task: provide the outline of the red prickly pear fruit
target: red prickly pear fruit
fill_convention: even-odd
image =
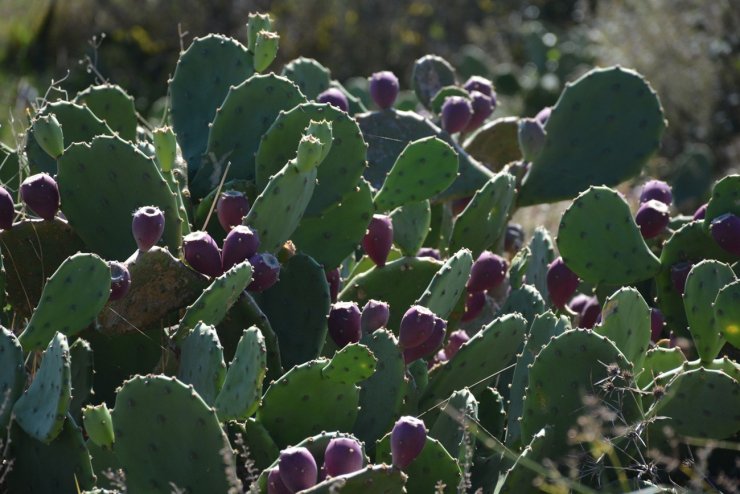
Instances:
[[[341,285],[341,273],[339,268],[336,268],[325,272],[327,282],[329,287],[331,302],[333,303],[337,301],[338,296]]]
[[[671,266],[671,281],[673,286],[680,295],[684,295],[685,286],[687,278],[693,266],[693,263],[686,261],[688,262],[680,262],[675,264]]]
[[[650,180],[642,186],[639,202],[644,203],[651,200],[656,200],[669,206],[672,202],[672,194],[671,187],[665,182],[658,180]]]
[[[252,280],[246,289],[251,292],[261,292],[273,286],[278,280],[281,267],[277,258],[273,255],[269,253],[257,253],[249,258],[249,262],[252,266]]]
[[[244,194],[238,191],[229,190],[222,193],[219,198],[216,207],[217,217],[224,231],[228,232],[237,225],[241,225],[243,217],[249,212],[250,206],[248,199]]]
[[[468,205],[472,199],[472,196],[466,197],[453,200],[451,206],[453,216],[457,216],[461,214],[465,209]]]
[[[422,451],[426,442],[427,434],[426,428],[423,421],[413,416],[402,416],[395,424],[392,430],[390,440],[392,460],[392,465],[403,470],[416,459]]]
[[[486,299],[485,292],[481,291],[475,292],[468,292],[466,300],[464,313],[460,320],[463,322],[468,322],[473,320],[479,316],[486,304]]]
[[[348,98],[338,89],[334,88],[329,88],[317,96],[316,101],[319,103],[327,103],[344,112],[348,112],[349,108]]]
[[[694,212],[692,219],[696,221],[697,220],[703,220],[705,217],[708,204],[709,203],[706,203],[702,205]]]
[[[593,297],[589,297],[580,312],[579,327],[589,329],[593,328],[600,319],[601,313],[601,307],[596,296]]]
[[[363,468],[364,460],[362,452],[362,447],[359,442],[352,438],[344,437],[340,437],[331,439],[326,448],[324,456],[324,467],[328,476],[334,477],[355,472]]]
[[[362,336],[361,323],[361,313],[359,308],[355,302],[339,302],[332,305],[328,318],[328,331],[333,340],[340,349],[349,344],[358,342]]]
[[[447,325],[445,321],[435,316],[435,324],[431,335],[423,342],[421,344],[411,348],[405,348],[403,351],[404,360],[407,365],[420,358],[426,357],[435,353],[443,343],[446,332],[446,327]]]
[[[522,227],[520,224],[512,223],[507,225],[505,233],[504,246],[504,250],[510,254],[514,254],[520,250],[524,242],[524,232]]]
[[[129,270],[127,269],[125,265],[117,261],[109,261],[109,265],[111,272],[111,291],[109,297],[109,301],[115,301],[124,297],[129,291],[131,283],[131,278]]]
[[[665,321],[664,317],[662,313],[659,309],[655,308],[651,308],[651,341],[655,342],[660,341],[663,330],[665,326]]]
[[[399,81],[393,72],[387,71],[373,73],[369,79],[369,91],[373,100],[378,107],[383,110],[391,108],[395,102],[399,92]]]
[[[441,349],[435,354],[433,358],[429,360],[427,367],[428,369],[432,369],[435,366],[443,363],[449,360],[446,354],[444,349]]]
[[[712,220],[710,226],[710,232],[715,241],[722,249],[735,256],[740,256],[740,217],[730,213],[726,213]]]
[[[406,311],[401,320],[399,328],[399,346],[402,348],[411,348],[420,345],[431,336],[434,330],[436,315],[430,310],[421,306],[413,306]]]
[[[364,250],[370,258],[377,266],[382,268],[385,264],[393,243],[393,230],[392,221],[390,217],[386,215],[375,214],[370,222],[362,243]]]
[[[572,298],[568,304],[569,309],[577,314],[580,314],[592,298],[593,297],[583,294],[579,293]]]
[[[222,259],[222,270],[226,271],[235,265],[247,260],[257,253],[260,245],[260,240],[257,232],[247,226],[239,225],[231,229],[224,240],[223,247],[221,255]]]
[[[640,229],[643,238],[648,239],[654,238],[665,230],[670,220],[670,215],[668,206],[663,202],[656,200],[649,200],[641,204],[635,216],[635,220]]]
[[[471,105],[473,112],[471,117],[465,129],[465,132],[471,132],[480,127],[493,112],[493,102],[490,96],[488,96],[478,91],[470,91],[471,101]]]
[[[132,221],[132,232],[140,252],[148,252],[160,239],[164,231],[165,220],[164,215],[160,209],[154,206],[140,207],[134,214]]]
[[[363,333],[368,334],[386,326],[390,317],[389,304],[383,301],[369,300],[363,308],[361,316],[361,327]]]
[[[441,119],[442,128],[450,134],[453,134],[464,130],[468,124],[473,114],[473,109],[471,103],[467,98],[460,96],[448,96],[445,100],[442,106]]]
[[[535,117],[535,119],[539,121],[544,128],[546,124],[549,119],[550,115],[551,115],[552,109],[551,107],[545,107],[541,110],[539,111]]]
[[[0,229],[7,230],[11,228],[15,214],[13,198],[4,187],[0,187]]]
[[[479,256],[472,266],[470,276],[466,286],[468,293],[481,292],[494,289],[504,281],[508,267],[506,260],[502,257],[489,251],[484,251]]]
[[[437,260],[441,260],[441,255],[439,250],[434,248],[428,247],[422,247],[417,253],[416,257],[427,257],[432,258]]]
[[[481,76],[473,75],[464,83],[463,88],[470,93],[470,92],[477,91],[491,98],[494,94],[493,89],[493,85],[491,81]]]
[[[223,273],[222,266],[221,255],[218,247],[214,239],[207,232],[197,231],[186,235],[183,239],[183,251],[185,260],[192,268],[200,273],[210,277],[215,277],[219,276]]]
[[[457,353],[463,344],[467,342],[470,338],[468,334],[463,330],[456,330],[450,334],[447,345],[444,347],[445,356],[449,359],[453,358]]]
[[[519,119],[518,128],[518,141],[520,150],[524,161],[529,162],[534,161],[541,153],[544,147],[546,140],[546,133],[542,124],[538,120],[529,118]]]
[[[60,203],[60,197],[57,183],[51,176],[46,173],[39,173],[26,178],[20,186],[21,197],[24,203],[37,215],[45,220],[52,220],[55,216],[59,209]]]
[[[304,447],[291,447],[281,451],[278,461],[278,468],[280,473],[280,477],[287,488],[294,493],[312,487],[317,483],[318,469],[315,460],[309,450]]]
[[[279,467],[276,467],[269,471],[267,480],[268,488],[268,494],[294,494],[284,483],[280,474]]]
[[[563,308],[569,299],[572,297],[578,286],[580,281],[577,275],[568,268],[561,256],[548,265],[547,280],[547,285],[550,298],[554,306],[558,308]]]

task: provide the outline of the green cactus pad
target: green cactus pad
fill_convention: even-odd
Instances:
[[[465,140],[463,147],[467,153],[493,171],[498,172],[507,164],[522,159],[518,141],[518,117],[504,117],[487,122]]]
[[[400,492],[405,492],[404,487],[408,478],[403,472],[388,465],[369,465],[361,470],[348,474],[330,478],[308,489],[300,491],[304,494],[331,494],[339,492],[350,494],[361,494],[369,492],[384,494],[392,494]]]
[[[212,405],[224,382],[226,375],[226,366],[223,355],[223,350],[214,327],[210,325],[199,322],[182,341],[179,366],[177,377],[183,384],[191,385],[205,402]]]
[[[468,280],[473,263],[473,259],[470,250],[462,249],[447,260],[435,274],[430,283],[415,304],[426,307],[439,317],[446,320],[465,293],[465,286]]]
[[[105,447],[109,448],[113,445],[115,438],[111,416],[109,411],[105,403],[95,406],[88,406],[82,411],[83,421],[86,433],[92,442],[101,447]]]
[[[391,212],[390,216],[393,223],[393,241],[400,249],[404,256],[414,256],[422,246],[429,231],[431,216],[431,211],[428,199],[420,202],[407,203]]]
[[[667,417],[659,423],[672,427],[677,434],[708,439],[726,439],[740,431],[740,418],[737,413],[740,408],[740,385],[737,380],[718,370],[710,370],[699,368],[678,373],[665,388],[665,394],[647,413],[647,417]]]
[[[14,460],[7,479],[7,492],[48,494],[71,493],[78,492],[78,489],[92,489],[96,480],[94,476],[89,453],[84,441],[82,432],[71,417],[62,418],[62,429],[52,442],[45,444],[28,435],[14,422],[10,428],[9,457]]]
[[[336,381],[342,384],[355,383],[365,380],[372,376],[376,368],[377,360],[368,347],[361,344],[355,343],[347,345],[335,352],[334,356],[322,371],[322,376],[330,380]]]
[[[666,325],[678,335],[688,337],[687,320],[682,296],[676,291],[671,280],[671,268],[674,264],[685,261],[698,262],[704,259],[715,259],[722,262],[732,262],[732,256],[717,245],[703,227],[703,221],[696,221],[685,225],[673,233],[663,246],[660,258],[660,271],[655,278],[658,305],[666,319]]]
[[[709,232],[711,221],[717,217],[727,213],[731,213],[740,216],[740,174],[736,174],[726,176],[717,182],[712,189],[712,197],[708,203],[704,221],[705,230]]]
[[[228,92],[231,87],[241,83],[253,74],[253,57],[242,44],[232,39],[219,35],[209,35],[202,38],[196,38],[187,50],[181,53],[169,87],[169,95],[171,119],[183,156],[188,164],[189,176],[193,177],[200,165],[202,155],[207,147],[209,127]]]
[[[546,456],[553,439],[553,430],[549,427],[545,427],[535,434],[514,463],[506,472],[500,475],[493,492],[496,494],[513,493],[532,494],[540,494],[542,491],[533,483],[537,476],[529,467],[525,462],[526,460],[533,461],[540,463],[544,456]]]
[[[0,244],[6,276],[7,301],[20,317],[30,317],[39,300],[47,279],[68,257],[84,249],[83,243],[67,222],[57,217],[50,221],[40,220],[25,220],[15,224],[12,229],[0,231]]]
[[[524,396],[529,377],[530,367],[536,356],[550,339],[557,336],[570,329],[569,320],[564,316],[558,317],[549,311],[535,316],[531,324],[529,334],[523,350],[516,362],[509,393],[510,402],[508,409],[506,440],[507,447],[519,450],[523,445],[521,441],[520,418],[522,414]]]
[[[298,253],[282,266],[278,282],[269,289],[255,297],[260,307],[267,317],[280,343],[280,352],[283,365],[288,368],[318,357],[325,342],[327,330],[327,319],[331,302],[329,290],[324,269],[306,254]],[[285,310],[289,305],[292,310]]]
[[[504,405],[506,401],[495,388],[487,387],[479,393],[479,404],[478,417],[479,423],[484,431],[481,435],[484,436],[481,442],[484,446],[490,441],[484,437],[490,436],[500,440],[503,438],[507,420],[507,412]]]
[[[178,329],[173,338],[178,340],[183,338],[200,322],[212,325],[219,324],[250,282],[252,275],[252,266],[246,261],[234,266],[213,281],[209,287],[205,289],[198,299],[188,308],[180,321]]]
[[[561,220],[557,240],[557,244],[564,261],[581,279],[592,283],[629,284],[653,277],[659,271],[660,263],[645,243],[625,201],[617,192],[606,187],[599,186],[590,188],[579,195],[564,213]]]
[[[89,248],[107,259],[126,260],[137,248],[131,229],[132,214],[139,208],[145,206],[157,206],[165,215],[165,227],[161,242],[174,252],[180,247],[182,235],[176,197],[167,184],[153,159],[147,157],[131,144],[117,137],[99,136],[88,142],[75,143],[68,148],[58,161],[59,168],[58,179],[63,212],[71,225]]]
[[[436,420],[430,429],[429,435],[437,439],[452,456],[457,458],[459,463],[463,464],[467,458],[472,456],[472,451],[475,447],[476,438],[471,433],[477,430],[479,403],[467,387],[452,393],[448,399],[444,401]]]
[[[294,82],[300,89],[302,93],[309,99],[313,100],[321,93],[330,87],[331,75],[329,70],[314,59],[303,57],[299,57],[286,64],[283,68],[281,75]]]
[[[647,160],[658,148],[666,124],[660,102],[649,84],[638,73],[617,67],[594,69],[566,87],[555,106],[546,124],[547,140],[542,152],[534,161],[523,183],[518,200],[520,206],[549,202],[572,198],[593,185],[615,186],[639,173]]]
[[[409,143],[399,155],[374,199],[376,209],[380,211],[389,211],[405,204],[432,198],[448,188],[454,181],[457,175],[458,165],[457,153],[450,145],[434,136],[430,136]]]
[[[23,333],[19,337],[19,341],[25,350],[42,349],[48,344],[57,330],[68,336],[74,335],[92,323],[107,301],[110,293],[111,276],[109,266],[95,254],[75,254],[64,261],[48,280],[41,295],[39,303]]]
[[[513,313],[517,313],[521,315],[526,319],[528,328],[532,324],[536,316],[544,313],[547,309],[547,304],[533,285],[524,284],[519,288],[512,290],[497,314],[502,315]]]
[[[5,429],[9,422],[14,404],[23,391],[26,380],[26,376],[23,351],[14,333],[0,326],[0,369],[0,429]]]
[[[254,462],[254,466],[260,470],[264,470],[268,468],[279,455],[279,449],[270,436],[267,430],[258,422],[253,417],[243,422],[231,421],[226,424],[228,434],[231,442],[238,454],[248,454],[250,459]],[[241,442],[243,446],[239,446],[238,435],[241,435]]]
[[[456,77],[454,69],[444,58],[436,55],[426,55],[417,60],[414,64],[412,75],[413,88],[417,98],[427,109],[431,109],[432,100],[443,87],[455,85]]]
[[[517,314],[509,314],[494,320],[463,345],[452,359],[430,370],[429,383],[420,402],[420,409],[425,410],[436,405],[455,391],[474,384],[481,386],[478,390],[472,389],[475,394],[486,380],[493,378],[506,367],[515,357],[517,350],[522,344],[527,325],[526,319]]]
[[[112,132],[105,122],[96,117],[90,109],[75,103],[64,101],[59,101],[45,105],[36,116],[49,115],[53,114],[61,125],[63,131],[65,148],[73,143],[90,141],[96,136],[107,134],[111,136]],[[27,133],[25,150],[31,174],[46,172],[53,176],[57,173],[57,162],[40,147],[33,134],[32,126]]]
[[[643,360],[650,344],[651,330],[651,311],[639,291],[631,287],[624,287],[606,299],[602,311],[602,322],[593,329],[594,332],[608,338],[620,351],[627,360],[632,363],[635,369],[641,369]]]
[[[456,492],[462,473],[457,462],[443,446],[440,442],[432,437],[427,436],[424,446],[420,454],[403,471],[408,477],[405,490],[410,494],[421,494],[434,492],[449,493]],[[390,433],[378,440],[376,448],[376,463],[392,464],[392,457],[390,445]],[[439,481],[447,487],[440,491],[434,490]]]
[[[112,448],[102,447],[97,445],[88,439],[85,443],[92,465],[92,470],[96,477],[96,488],[103,489],[110,489],[100,491],[100,494],[118,494],[115,479],[110,479],[105,475],[109,472],[117,472],[122,469],[120,462]]]
[[[13,410],[15,420],[25,432],[37,440],[49,444],[62,430],[71,399],[71,377],[69,349],[67,339],[62,333],[55,333],[43,355],[41,364],[35,375],[31,385],[15,403]]]
[[[135,331],[135,328],[144,329],[160,327],[162,320],[175,324],[179,319],[178,310],[194,302],[208,285],[208,279],[189,268],[182,262],[174,257],[165,249],[155,246],[147,252],[136,251],[124,264],[131,275],[131,287],[125,297],[108,304],[108,310],[104,310],[99,318],[99,325],[105,332],[118,333]]]
[[[657,376],[666,372],[679,368],[686,362],[686,358],[679,347],[668,348],[657,346],[646,352],[642,365],[642,369],[635,377],[637,385],[642,389],[649,387],[654,381]]]
[[[488,183],[475,193],[472,199],[465,209],[456,219],[450,240],[450,251],[456,251],[464,247],[471,249],[474,256],[478,255],[496,242],[505,231],[506,225],[516,193],[516,179],[505,171],[493,177]]]
[[[471,96],[464,88],[453,85],[445,86],[438,90],[431,100],[429,106],[433,114],[437,115],[441,114],[443,104],[448,97],[455,96],[459,96],[464,98],[470,100]]]
[[[93,359],[93,352],[89,342],[81,338],[77,338],[75,342],[70,346],[72,399],[69,406],[69,414],[77,420],[79,420],[82,407],[89,400],[93,393],[94,368]]]
[[[702,362],[709,362],[716,358],[725,342],[722,329],[715,319],[715,311],[712,306],[719,291],[728,284],[735,281],[736,277],[729,265],[712,259],[702,261],[693,266],[687,278],[683,298],[689,329],[697,351]],[[734,323],[740,325],[740,319]]]
[[[135,377],[123,384],[117,395],[115,407],[111,412],[116,439],[115,450],[126,473],[126,482],[129,490],[143,492],[169,492],[172,484],[188,492],[226,492],[231,488],[242,488],[239,480],[226,474],[235,470],[235,461],[226,435],[220,425],[214,409],[209,408],[193,389],[171,377],[150,375]]]
[[[392,333],[384,329],[380,329],[362,337],[360,343],[368,347],[377,359],[377,365],[374,374],[363,381],[360,392],[360,409],[353,430],[357,437],[369,445],[374,446],[375,442],[389,430],[399,415],[404,396],[405,364],[396,339]]]
[[[528,246],[531,257],[528,261],[524,276],[526,283],[535,287],[545,301],[549,300],[549,294],[547,286],[547,276],[548,266],[555,258],[554,243],[547,229],[541,227],[537,227],[534,232]]]
[[[234,358],[231,362],[222,388],[215,401],[215,406],[220,421],[245,419],[252,415],[259,405],[259,400],[262,393],[262,385],[266,371],[266,351],[264,338],[258,328],[254,326],[244,331],[237,347]]]
[[[340,294],[339,299],[345,301],[355,300],[361,308],[369,299],[384,300],[390,304],[390,316],[388,328],[397,332],[398,325],[403,314],[421,295],[443,263],[430,258],[415,258],[403,257],[387,264],[382,268],[375,267],[356,276],[349,281]]]
[[[78,93],[75,99],[75,103],[86,106],[100,119],[106,122],[109,128],[118,134],[123,140],[135,141],[137,136],[137,117],[133,98],[129,95],[119,86],[110,84],[101,84],[103,85],[92,86]]]
[[[553,428],[552,459],[568,448],[567,436],[569,429],[576,424],[577,419],[584,411],[583,397],[587,394],[599,393],[599,382],[608,377],[608,366],[615,365],[615,369],[632,371],[631,365],[612,342],[606,338],[590,331],[575,329],[563,333],[551,340],[538,354],[530,367],[527,390],[524,398],[521,425],[522,443],[529,442],[542,427],[550,424]],[[614,407],[629,421],[636,416],[635,403],[631,397],[613,393],[603,398],[607,406]],[[626,383],[617,375],[615,385],[622,386]]]
[[[337,266],[350,254],[354,252],[364,236],[373,213],[372,193],[369,184],[361,178],[356,187],[335,203],[317,215],[304,215],[298,227],[292,235],[292,240],[299,250],[311,256],[318,262],[326,267]]]
[[[720,290],[713,304],[714,314],[717,324],[725,339],[736,348],[740,348],[740,281],[735,281],[728,284]]]
[[[509,280],[512,289],[517,289],[524,285],[527,271],[530,262],[532,262],[532,253],[528,246],[525,246],[518,251],[516,255],[512,258],[509,270]]]
[[[259,146],[261,137],[282,111],[287,111],[307,100],[292,82],[274,74],[263,75],[255,74],[241,84],[231,88],[216,113],[208,134],[207,147],[197,173],[190,182],[189,188],[194,199],[203,198],[220,183],[227,164],[232,163],[226,180],[240,179],[247,180],[255,180],[255,154]]]

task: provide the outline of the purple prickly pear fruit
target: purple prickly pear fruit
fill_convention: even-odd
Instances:
[[[268,488],[268,494],[294,494],[284,483],[282,479],[280,474],[279,467],[276,467],[269,471],[267,480]]]
[[[434,248],[428,247],[422,247],[417,253],[416,257],[427,257],[432,258],[437,260],[441,260],[441,255],[439,250]]]
[[[124,264],[117,261],[109,261],[109,265],[111,272],[111,291],[109,297],[109,301],[115,301],[124,297],[129,291],[131,283],[131,277],[129,271]]]
[[[432,335],[435,325],[435,314],[427,308],[420,306],[413,306],[406,311],[401,320],[399,330],[399,344],[401,348],[411,348],[420,345]]]
[[[207,232],[197,231],[186,235],[183,239],[183,251],[185,260],[192,268],[200,273],[210,277],[215,277],[219,276],[223,273],[222,266],[221,255],[218,247],[214,239]]]
[[[463,87],[466,91],[470,92],[477,91],[489,97],[493,97],[493,85],[491,81],[481,76],[473,75],[464,83]]]
[[[692,219],[695,220],[703,220],[705,217],[708,204],[709,203],[706,203],[702,205],[694,212]]]
[[[328,331],[333,340],[340,349],[349,344],[358,342],[362,336],[361,323],[361,313],[359,308],[355,302],[339,302],[332,305],[328,318]]]
[[[375,214],[370,222],[362,243],[364,250],[373,262],[379,267],[385,266],[387,258],[390,252],[393,241],[393,230],[392,221],[390,217],[386,215]]]
[[[643,185],[640,196],[640,204],[652,200],[657,200],[669,206],[672,202],[672,194],[671,187],[665,182],[658,180],[650,180]]]
[[[246,290],[253,292],[261,292],[271,287],[278,281],[280,270],[280,264],[276,257],[269,253],[257,253],[249,258],[249,262],[252,266],[252,280]]]
[[[381,301],[373,300],[369,300],[363,308],[361,316],[361,327],[363,333],[368,334],[373,332],[387,325],[390,315],[388,303]]]
[[[441,119],[442,128],[452,135],[465,129],[469,122],[473,114],[473,109],[471,103],[467,98],[460,96],[448,96],[445,100],[442,106]]]
[[[522,226],[519,224],[513,223],[507,225],[505,234],[504,245],[504,250],[510,254],[514,254],[520,250],[524,242],[524,232]]]
[[[470,338],[466,331],[462,330],[456,330],[450,334],[447,345],[445,346],[444,351],[447,358],[450,359],[454,357],[457,353],[463,344],[467,342]]]
[[[59,209],[60,201],[60,197],[58,187],[56,182],[51,176],[46,173],[39,173],[26,178],[20,186],[21,197],[24,203],[37,215],[45,220],[52,220],[55,216]]]
[[[451,207],[452,211],[452,215],[456,217],[463,212],[472,199],[472,196],[466,197],[453,200]]]
[[[591,297],[587,295],[579,293],[572,298],[568,304],[569,309],[577,314],[580,314],[584,308],[591,299]]]
[[[546,133],[542,124],[536,119],[525,118],[519,120],[518,127],[518,139],[519,145],[524,161],[529,162],[534,161],[541,153],[546,141]]]
[[[710,232],[715,241],[721,248],[735,256],[740,256],[740,217],[731,213],[727,213],[712,219],[710,227]]]
[[[689,273],[693,266],[693,263],[689,262],[680,262],[671,266],[671,281],[673,286],[680,295],[683,295],[687,278]]]
[[[354,439],[345,437],[331,439],[325,450],[324,461],[324,467],[328,476],[334,477],[355,472],[363,468],[364,460],[360,443]]]
[[[341,285],[341,273],[339,267],[331,270],[325,271],[325,274],[329,289],[331,301],[333,303],[337,301],[338,296]]]
[[[655,308],[651,308],[651,340],[654,342],[660,341],[662,333],[665,326],[665,321],[664,317],[662,313],[659,309]]]
[[[468,322],[473,320],[478,317],[485,306],[486,300],[485,292],[481,291],[477,291],[475,292],[468,292],[466,300],[464,313],[461,318],[461,322]]]
[[[405,363],[408,364],[420,358],[426,357],[435,353],[443,343],[446,332],[446,327],[447,325],[445,321],[435,316],[435,324],[431,335],[424,341],[420,344],[414,347],[404,349],[403,354]]]
[[[392,430],[390,439],[392,459],[392,465],[403,470],[416,459],[423,450],[427,436],[427,432],[423,421],[412,416],[402,416],[395,424]]]
[[[333,88],[329,88],[317,96],[316,101],[319,103],[327,103],[344,112],[348,112],[349,108],[349,104],[346,96],[339,89]]]
[[[589,297],[580,312],[579,323],[579,327],[588,329],[593,328],[600,319],[601,313],[601,307],[596,296]]]
[[[441,349],[435,354],[433,358],[429,360],[427,367],[430,369],[437,365],[441,364],[449,360],[446,354],[444,349]]]
[[[222,260],[222,270],[226,271],[235,265],[247,260],[257,253],[260,245],[260,240],[257,232],[247,226],[239,225],[231,229],[224,240],[223,245],[223,249],[221,254]]]
[[[278,465],[280,476],[285,486],[293,493],[312,487],[317,483],[318,469],[315,460],[309,450],[304,447],[290,447],[282,451],[279,456]]]
[[[399,93],[399,83],[397,78],[393,72],[387,71],[373,73],[369,80],[369,91],[372,98],[375,103],[379,108],[384,110],[392,107]]]
[[[470,277],[466,286],[468,292],[481,292],[494,289],[504,281],[508,267],[506,260],[500,256],[489,251],[483,251],[474,263],[471,269]]]
[[[535,119],[539,121],[544,128],[546,124],[549,119],[550,115],[551,115],[552,109],[551,107],[545,107],[541,110],[539,111],[535,117]]]
[[[140,207],[134,214],[132,221],[132,232],[140,252],[148,252],[160,239],[164,231],[164,226],[165,220],[164,215],[160,209],[154,206]]]
[[[554,306],[561,309],[573,295],[577,288],[580,280],[576,274],[572,272],[565,263],[561,256],[548,265],[547,280],[546,279],[550,298]]]
[[[4,187],[0,187],[0,229],[7,230],[11,228],[12,226],[15,213],[14,206],[14,202],[12,197]]]
[[[242,219],[249,212],[250,206],[247,198],[242,192],[230,190],[222,193],[219,198],[216,207],[217,217],[224,231],[228,232],[234,227],[242,224]]]
[[[670,220],[670,215],[668,206],[663,202],[656,200],[649,200],[641,204],[635,216],[635,220],[640,229],[643,238],[648,239],[654,238],[664,231]]]
[[[473,112],[471,117],[465,129],[465,132],[471,132],[480,127],[493,112],[493,102],[490,96],[488,96],[478,91],[470,91],[471,101],[471,105]]]

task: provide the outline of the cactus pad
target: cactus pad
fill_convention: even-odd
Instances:
[[[528,245],[528,249],[532,257],[528,260],[524,276],[527,284],[534,286],[537,289],[544,300],[549,300],[549,294],[547,286],[547,278],[548,266],[555,258],[553,241],[547,229],[537,226]]]
[[[295,83],[306,97],[313,100],[321,93],[330,87],[331,75],[329,70],[314,59],[299,57],[285,65],[282,71],[282,75]]]
[[[0,370],[0,428],[6,428],[10,419],[14,404],[16,400],[21,394],[26,381],[26,377],[23,352],[19,342],[12,332],[2,327],[0,327]]]
[[[215,401],[216,408],[220,421],[245,419],[252,415],[258,406],[262,390],[262,385],[266,371],[266,352],[264,338],[258,329],[254,326],[244,331],[238,345],[233,359],[230,364],[223,386]]]
[[[418,99],[426,108],[431,109],[431,104],[434,97],[442,88],[454,85],[456,81],[456,77],[454,69],[444,58],[436,55],[427,55],[415,61],[412,73],[413,88]]]
[[[651,333],[651,316],[650,309],[640,293],[632,287],[624,287],[606,299],[602,311],[602,322],[594,328],[594,332],[608,338],[620,351],[628,361],[632,363],[635,369],[641,369],[645,353],[649,348]]]
[[[89,108],[96,116],[104,121],[112,131],[117,132],[122,139],[129,141],[135,141],[137,136],[137,117],[133,98],[129,95],[119,86],[110,84],[92,86],[78,93],[74,101]]]
[[[89,399],[93,392],[94,367],[93,362],[93,352],[89,342],[82,338],[77,338],[75,342],[70,346],[72,399],[70,403],[69,410],[70,415],[75,419],[79,419],[82,407]]]
[[[475,447],[475,437],[471,435],[471,430],[477,430],[479,403],[467,387],[454,392],[442,405],[436,420],[430,429],[429,434],[440,442],[452,456],[458,458],[459,463],[464,463],[466,458],[472,455],[472,451]]]
[[[390,215],[393,225],[393,241],[401,250],[404,256],[414,256],[423,245],[429,231],[431,219],[431,208],[428,200],[425,201],[408,203],[394,210]]]
[[[184,339],[181,345],[180,362],[177,378],[185,384],[192,385],[195,390],[207,404],[212,404],[223,384],[226,376],[226,366],[223,355],[223,350],[214,327],[210,325],[199,322]]]
[[[714,314],[717,324],[725,339],[736,348],[740,348],[740,281],[735,281],[721,288],[713,304]]]
[[[495,172],[502,170],[506,164],[516,161],[521,160],[521,154],[518,142],[518,117],[502,117],[486,123],[466,139],[463,146],[466,152]]]
[[[339,492],[350,494],[362,494],[368,492],[383,494],[391,494],[403,492],[407,477],[403,472],[388,465],[371,465],[359,471],[325,480],[311,488],[302,491],[303,494],[328,494]]]
[[[446,320],[465,293],[465,287],[468,280],[473,263],[473,259],[469,250],[462,249],[449,258],[435,274],[430,283],[415,304],[426,307],[439,317]]]
[[[712,197],[708,203],[704,221],[705,230],[708,232],[712,221],[717,217],[727,213],[731,213],[740,216],[740,174],[735,174],[724,177],[715,184],[712,190]]]

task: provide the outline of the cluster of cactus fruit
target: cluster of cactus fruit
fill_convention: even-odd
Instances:
[[[152,129],[139,123],[131,97],[116,85],[94,85],[71,99],[41,102],[18,150],[1,148],[0,224],[2,323],[0,334],[0,425],[4,456],[0,478],[9,492],[132,492],[397,493],[462,492],[623,491],[673,483],[669,464],[647,469],[647,445],[669,457],[676,439],[731,440],[740,433],[740,365],[725,355],[740,347],[740,175],[729,175],[716,182],[710,199],[692,218],[671,213],[671,189],[659,180],[645,183],[634,215],[628,197],[611,188],[637,178],[658,147],[665,123],[658,97],[639,74],[617,67],[593,70],[567,86],[556,105],[531,118],[493,118],[497,98],[490,81],[475,76],[460,86],[453,66],[432,54],[415,62],[409,91],[389,71],[372,74],[365,85],[343,86],[317,61],[301,57],[267,74],[280,43],[268,15],[250,15],[247,44],[217,34],[195,39],[181,55],[169,85],[168,127]],[[511,219],[518,209],[571,199],[555,237],[540,227],[529,238]],[[590,406],[602,421],[597,438],[579,430]],[[417,105],[417,112],[393,108],[400,95]]]

